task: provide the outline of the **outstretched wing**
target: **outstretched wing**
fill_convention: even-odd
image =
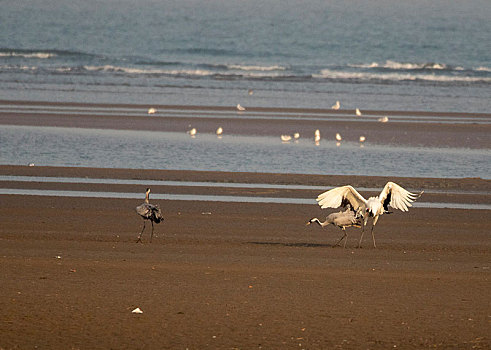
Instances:
[[[387,211],[389,205],[395,209],[398,209],[402,211],[408,211],[408,208],[412,206],[411,202],[412,203],[422,195],[424,191],[423,191],[418,194],[412,193],[406,190],[402,187],[392,182],[388,182],[385,186],[379,196],[379,198],[383,205],[385,210]]]
[[[349,205],[355,212],[359,211],[360,207],[364,207],[366,204],[366,199],[362,196],[351,186],[347,184],[347,186],[338,187],[327,191],[319,195],[316,199],[321,208],[331,208],[346,207]]]

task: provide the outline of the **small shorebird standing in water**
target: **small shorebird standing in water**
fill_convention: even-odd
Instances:
[[[149,203],[150,188],[146,188],[146,193],[145,202],[135,208],[137,213],[143,218],[143,227],[138,237],[137,242],[142,242],[141,237],[145,227],[146,220],[150,220],[152,225],[152,229],[150,238],[150,242],[152,241],[154,228],[153,222],[157,224],[164,220],[160,209],[158,205],[154,205]]]

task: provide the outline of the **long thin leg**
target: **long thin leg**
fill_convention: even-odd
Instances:
[[[361,248],[361,245],[364,233],[365,227],[367,223],[368,220],[363,220],[362,223],[362,231],[359,242],[358,247],[359,248]]]
[[[374,228],[375,224],[372,224],[371,233],[372,233],[373,245],[375,249],[376,247],[375,238],[374,234],[373,230],[374,232]]]
[[[151,237],[150,238],[150,242],[152,242],[153,235],[154,229],[154,225],[152,220],[151,222],[152,226]]]
[[[145,221],[144,219],[143,224],[144,222],[142,230],[140,233],[136,242],[138,243],[139,242],[141,243],[142,242],[141,237],[143,232],[145,228]]]
[[[375,238],[374,234],[373,230],[374,232],[374,227],[376,224],[378,220],[379,216],[376,216],[373,221],[371,231],[372,235],[373,243],[374,248],[376,248]]]
[[[335,246],[338,246],[343,239],[345,239],[344,248],[346,247],[347,235],[347,234],[344,228],[343,229],[342,227],[343,235],[336,244]]]

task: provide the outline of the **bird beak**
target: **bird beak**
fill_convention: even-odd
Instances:
[[[312,223],[310,221],[306,223],[306,226],[310,225]]]

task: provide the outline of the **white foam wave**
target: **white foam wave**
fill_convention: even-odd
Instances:
[[[146,69],[126,67],[115,66],[109,65],[104,66],[84,66],[83,68],[88,71],[120,72],[130,74],[149,74],[153,75],[157,74],[168,75],[192,75],[205,76],[215,74],[209,70],[195,69],[183,69],[177,70],[155,69]]]
[[[410,63],[400,62],[388,60],[384,63],[373,62],[368,64],[351,64],[348,66],[355,68],[383,68],[395,70],[419,70],[423,69],[440,70],[448,69],[448,65],[441,63]]]
[[[225,66],[229,69],[237,70],[250,71],[282,71],[286,70],[286,68],[278,65],[267,66],[249,65],[238,65],[232,64]]]
[[[459,76],[447,75],[425,74],[395,73],[377,73],[357,72],[335,71],[328,69],[324,69],[318,74],[313,75],[314,78],[332,79],[361,80],[372,80],[395,81],[414,81],[418,80],[440,82],[465,82],[469,83],[476,82],[482,82],[491,83],[491,78],[479,77]]]
[[[481,66],[474,69],[477,71],[482,72],[491,72],[491,68]]]
[[[58,56],[57,55],[53,53],[38,52],[28,53],[7,52],[0,52],[0,57],[20,57],[29,58],[46,59],[54,57]]]

